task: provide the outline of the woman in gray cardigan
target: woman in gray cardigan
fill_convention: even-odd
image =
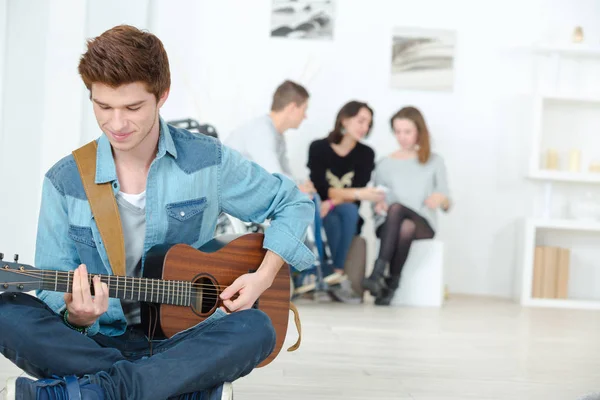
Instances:
[[[429,134],[425,121],[420,111],[413,107],[405,107],[392,116],[390,123],[400,148],[377,163],[372,180],[375,185],[386,189],[386,199],[374,205],[376,234],[381,241],[379,254],[370,277],[364,279],[363,287],[376,297],[375,305],[389,305],[399,284],[401,272],[413,240],[434,238],[437,220],[436,215],[438,209],[449,211],[450,201],[445,166],[442,157],[431,152]],[[389,275],[385,275],[389,264]]]

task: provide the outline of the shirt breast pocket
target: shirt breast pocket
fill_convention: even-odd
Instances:
[[[166,205],[166,210],[168,222],[168,227],[165,242],[169,244],[185,243],[191,245],[199,239],[204,212],[207,206],[207,200],[205,196],[201,198],[172,203]]]
[[[75,244],[81,263],[85,264],[89,272],[97,272],[102,271],[101,266],[103,266],[96,244],[94,240],[91,228],[82,226],[70,225],[68,232],[69,237]]]

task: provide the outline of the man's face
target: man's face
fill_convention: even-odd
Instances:
[[[168,96],[168,90],[164,93],[157,104],[154,94],[148,92],[145,85],[139,81],[114,88],[101,83],[93,83],[91,89],[93,108],[98,124],[101,129],[107,137],[114,149],[122,151],[129,151],[137,147],[148,138],[150,133],[154,130],[158,133],[158,111]]]
[[[306,113],[308,105],[308,100],[300,105],[292,102],[290,105],[291,106],[290,113],[290,121],[293,129],[297,129],[301,124],[306,117]]]

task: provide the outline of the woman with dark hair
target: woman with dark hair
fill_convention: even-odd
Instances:
[[[375,304],[380,305],[389,305],[399,284],[401,272],[408,255],[413,240],[434,238],[437,220],[436,215],[438,209],[448,211],[450,207],[449,192],[444,161],[440,155],[431,152],[429,132],[421,111],[414,107],[405,107],[392,116],[390,123],[395,136],[400,146],[398,150],[378,162],[374,173],[373,184],[387,187],[386,199],[374,205],[376,234],[381,240],[379,254],[370,277],[363,280],[363,287],[376,297]],[[389,276],[384,276],[389,264]]]
[[[361,141],[370,134],[373,122],[373,111],[366,103],[351,101],[343,106],[338,113],[333,130],[327,138],[314,141],[310,146],[307,166],[310,170],[310,178],[322,201],[320,211],[332,256],[334,271],[325,271],[324,276],[332,272],[343,275],[345,262],[353,237],[361,232],[362,223],[358,211],[361,200],[380,202],[384,200],[384,193],[374,188],[367,188],[374,166],[375,152]],[[342,301],[361,301],[343,281],[342,290],[332,290],[332,294]]]

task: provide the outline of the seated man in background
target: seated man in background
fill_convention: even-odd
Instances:
[[[307,90],[302,86],[288,80],[278,86],[274,94],[270,113],[262,115],[235,129],[224,141],[227,146],[240,152],[245,158],[258,164],[272,174],[277,173],[284,175],[294,180],[287,155],[287,149],[284,134],[290,129],[297,129],[306,117],[309,95]],[[298,186],[300,190],[305,193],[311,195],[316,192],[311,182],[306,182]]]
[[[295,181],[289,163],[284,133],[290,129],[297,129],[306,117],[306,112],[308,105],[309,93],[304,87],[287,79],[278,86],[273,95],[271,111],[252,120],[232,131],[224,141],[225,145],[241,153],[245,158],[258,164],[272,174],[276,173],[281,174]],[[311,181],[309,180],[298,184],[298,188],[317,203],[316,190]],[[325,281],[329,284],[335,284],[341,282],[342,274],[330,272],[325,277]],[[304,287],[296,287],[301,292],[312,290],[315,286],[313,282]],[[320,218],[317,206],[315,218]]]

